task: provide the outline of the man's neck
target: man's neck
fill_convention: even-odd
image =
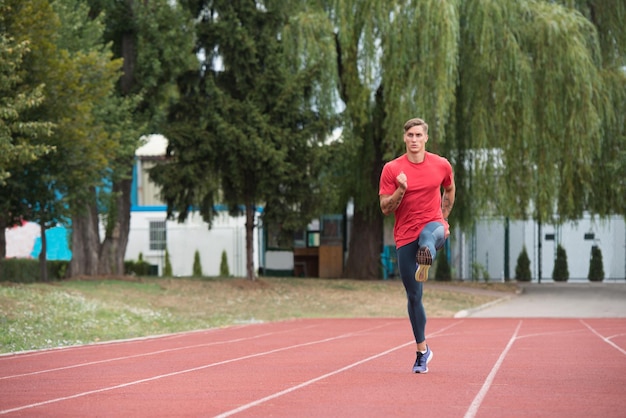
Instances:
[[[412,163],[421,163],[424,161],[426,152],[422,151],[417,153],[413,153],[407,152],[406,155],[408,160]]]

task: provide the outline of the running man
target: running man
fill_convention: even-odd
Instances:
[[[380,179],[379,194],[380,207],[384,215],[395,214],[394,233],[399,271],[407,294],[408,313],[417,346],[417,356],[413,368],[413,373],[428,373],[428,363],[433,359],[433,354],[426,342],[425,335],[426,315],[422,300],[423,284],[428,278],[429,269],[435,259],[438,249],[442,248],[449,234],[449,225],[447,219],[452,209],[455,198],[455,186],[452,168],[448,160],[438,155],[426,151],[425,147],[428,140],[428,126],[422,119],[414,118],[405,122],[403,139],[406,146],[406,153],[384,165]]]

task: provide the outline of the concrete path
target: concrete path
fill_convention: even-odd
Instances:
[[[582,318],[626,318],[626,281],[622,282],[594,283],[589,282],[573,283],[535,283],[521,284],[521,292],[517,295],[508,295],[496,301],[473,310],[459,312],[456,317],[508,318],[517,317]]]

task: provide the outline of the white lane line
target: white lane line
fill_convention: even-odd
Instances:
[[[248,409],[259,405],[270,400],[274,399],[310,385],[314,383],[345,371],[367,362],[386,355],[392,352],[412,344],[416,344],[414,340],[408,342],[371,356],[333,371],[309,380],[275,393],[228,411],[215,416],[214,418],[225,418]],[[462,322],[461,320],[460,322],[453,323],[427,336],[429,338],[431,338]]]
[[[626,355],[626,350],[622,348],[609,339],[611,338],[609,338],[605,337],[598,332],[583,320],[579,321],[584,325],[593,333],[608,344],[615,348],[623,354]]]
[[[207,334],[217,332],[225,328],[210,328],[197,330],[185,331],[174,333],[153,335],[138,337],[123,339],[111,340],[74,345],[47,348],[5,353],[0,353],[0,361],[10,361],[16,358],[22,359],[27,357],[40,356],[51,354],[55,354],[61,351],[72,351],[96,348],[106,345],[121,345],[129,343],[144,342],[150,342],[156,340],[169,340],[186,337],[190,335],[206,333]],[[243,327],[252,326],[252,323],[247,325],[237,325],[229,326],[228,329],[239,329]]]
[[[136,358],[154,355],[183,350],[210,346],[217,345],[227,344],[256,339],[271,335],[274,335],[314,327],[317,325],[310,325],[302,328],[274,332],[270,332],[250,337],[244,337],[230,340],[218,341],[207,343],[193,345],[173,348],[160,350],[138,354],[118,357],[94,361],[54,368],[35,371],[26,373],[4,376],[0,376],[0,380],[4,380],[9,379],[34,375],[58,371],[99,364]]]
[[[224,418],[243,411],[268,401],[279,397],[297,390],[329,377],[340,373],[367,362],[388,354],[399,349],[415,343],[415,341],[410,341],[356,362],[341,368],[317,377],[273,394],[259,399],[231,410],[215,416],[215,418]]]
[[[192,368],[164,374],[112,386],[79,393],[73,395],[51,399],[44,401],[4,410],[0,410],[0,415],[6,414],[32,408],[90,395],[140,384],[165,378],[206,369],[217,366],[253,358],[297,348],[318,344],[349,337],[361,334],[388,325],[388,323],[377,326],[336,336],[323,339],[270,350],[262,352],[208,364]]]
[[[585,333],[587,332],[583,329],[578,328],[573,330],[557,331],[542,332],[530,334],[522,335],[524,336],[520,336],[516,339],[520,340],[528,338],[532,338],[546,336],[558,336],[572,334]]]
[[[522,323],[520,320],[511,338],[487,377],[481,389],[476,396],[465,414],[463,418],[472,418],[476,416],[476,414],[492,384],[495,377],[508,352],[517,338],[518,333]]]

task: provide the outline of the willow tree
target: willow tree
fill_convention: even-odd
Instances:
[[[602,110],[601,140],[594,149],[593,162],[592,190],[587,196],[586,207],[591,213],[603,216],[619,214],[626,218],[626,179],[626,25],[626,3],[620,0],[600,1],[586,1],[578,0],[565,2],[578,10],[591,21],[597,29],[601,56],[601,75],[603,87],[598,97]]]
[[[589,196],[599,196],[593,185],[598,156],[613,161],[613,176],[619,166],[614,156],[601,151],[610,130],[623,132],[623,125],[609,107],[623,95],[623,89],[612,92],[606,80],[614,77],[613,87],[623,84],[623,74],[603,68],[603,47],[620,57],[612,62],[623,65],[623,29],[615,23],[624,13],[624,2],[614,2],[613,8],[600,6],[605,2],[562,2],[526,0],[387,1],[345,0],[321,2],[333,24],[336,44],[338,86],[345,108],[344,140],[352,145],[352,165],[343,173],[350,176],[342,183],[355,204],[353,232],[345,273],[347,277],[364,278],[378,276],[378,255],[382,246],[382,220],[378,206],[377,192],[378,180],[383,163],[402,152],[401,129],[403,121],[414,116],[424,117],[431,126],[429,148],[450,158],[454,164],[457,181],[457,202],[452,217],[452,226],[468,227],[476,216],[487,213],[545,221],[576,219],[590,206]],[[608,39],[601,45],[598,27],[604,24]],[[587,8],[587,15],[596,17],[597,23],[577,10],[577,6]],[[624,143],[619,138],[611,143]]]
[[[601,137],[601,104],[598,99],[603,87],[600,72],[600,58],[597,33],[593,25],[576,11],[548,2],[483,2],[483,9],[469,7],[471,2],[467,2],[464,13],[468,22],[463,28],[460,74],[457,128],[457,148],[473,150],[471,163],[462,166],[471,168],[470,181],[461,182],[460,202],[471,217],[487,210],[491,213],[520,218],[531,216],[539,222],[579,218],[584,210],[586,194],[590,193],[593,174],[593,156]],[[476,60],[476,51],[481,51],[481,60]]]
[[[402,127],[405,120],[417,116],[426,119],[430,124],[431,150],[444,151],[446,130],[454,102],[457,77],[459,32],[459,2],[421,1],[377,1],[348,0],[324,3],[335,37],[338,89],[344,109],[343,139],[348,157],[348,162],[343,170],[336,171],[339,175],[336,181],[343,186],[342,196],[353,201],[354,211],[348,257],[343,276],[354,278],[375,278],[380,276],[379,257],[382,247],[383,219],[379,208],[377,194],[379,177],[384,163],[402,152]]]
[[[624,71],[626,40],[622,23],[626,9],[624,2],[515,2],[468,1],[463,4],[462,14],[465,18],[462,30],[455,130],[455,151],[464,156],[456,164],[459,197],[455,211],[466,225],[481,214],[499,215],[514,219],[535,219],[541,236],[542,222],[557,223],[579,219],[585,211],[604,216],[614,213],[624,213],[624,170],[622,149],[624,145],[624,96],[626,92],[626,79]]]

